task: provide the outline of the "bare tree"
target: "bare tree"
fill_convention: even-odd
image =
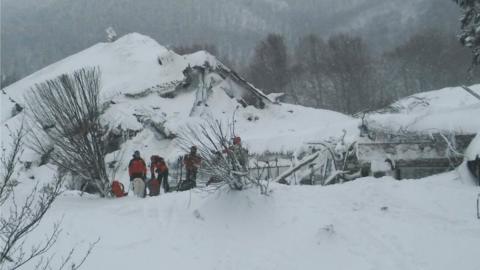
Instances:
[[[287,101],[292,101],[304,105],[318,108],[335,109],[340,109],[336,106],[335,93],[330,79],[327,75],[327,69],[329,49],[326,43],[320,38],[313,34],[303,37],[299,40],[294,52],[294,64],[290,71],[290,80],[286,87]]]
[[[94,192],[98,193],[102,196],[108,196],[109,182],[105,163],[106,149],[104,141],[106,130],[100,123],[101,108],[99,99],[100,85],[100,73],[98,68],[85,68],[75,72],[71,75],[64,74],[54,79],[36,85],[31,93],[26,98],[36,130],[33,134],[32,139],[33,149],[44,156],[50,156],[50,161],[64,171],[92,187]]]
[[[386,61],[384,70],[386,70],[385,76],[389,83],[387,87],[390,92],[398,92],[398,97],[402,97],[426,90],[437,89],[447,86],[454,86],[465,83],[470,55],[467,49],[462,47],[455,39],[439,30],[433,29],[426,29],[415,34],[407,41],[384,55]],[[472,73],[472,79],[478,81],[479,73]]]
[[[337,99],[342,111],[349,113],[355,113],[371,105],[366,102],[372,97],[373,67],[373,62],[366,45],[362,39],[358,37],[354,37],[344,34],[340,34],[330,38],[328,42],[329,52],[327,69],[327,75],[332,82],[336,93],[338,94]]]
[[[227,125],[218,120],[209,120],[203,123],[193,126],[188,126],[183,132],[179,134],[178,143],[180,147],[187,151],[194,145],[197,146],[198,152],[202,160],[202,164],[200,168],[200,172],[221,185],[226,184],[233,190],[241,190],[253,185],[260,188],[262,194],[268,194],[268,182],[261,179],[254,179],[250,178],[248,170],[248,150],[242,146],[233,144],[231,139],[235,136],[233,128],[229,129]],[[202,183],[206,183],[208,179],[203,179]]]
[[[23,125],[11,135],[13,139],[8,151],[4,147],[0,161],[1,166],[0,187],[0,206],[2,210],[0,217],[0,270],[7,269],[19,269],[25,266],[35,265],[35,269],[53,269],[52,261],[54,256],[45,257],[45,255],[56,243],[60,234],[61,230],[59,222],[55,223],[51,232],[45,237],[44,241],[32,244],[27,244],[26,239],[39,226],[40,222],[51,207],[53,203],[61,193],[62,177],[56,177],[52,183],[40,187],[37,183],[23,200],[15,197],[15,189],[19,183],[15,176],[17,169],[17,165],[23,150],[24,129]],[[75,248],[71,249],[67,255],[55,269],[64,269],[67,265],[72,269],[79,269],[91,252],[96,243],[95,241],[90,247],[78,265],[72,261],[75,252]]]
[[[287,48],[283,36],[276,34],[269,34],[266,38],[257,45],[252,62],[249,67],[249,77],[254,85],[260,88],[267,93],[283,91],[289,79],[288,77],[289,73],[288,66]]]

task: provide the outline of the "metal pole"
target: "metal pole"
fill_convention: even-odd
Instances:
[[[480,192],[477,197],[477,219],[480,219]]]
[[[479,95],[476,93],[470,88],[464,85],[460,86],[466,91],[475,97],[480,100],[480,95]]]

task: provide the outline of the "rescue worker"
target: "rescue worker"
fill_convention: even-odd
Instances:
[[[222,153],[219,151],[212,151],[212,152],[214,155],[213,160],[212,158],[211,164],[214,166],[221,166],[223,159]],[[218,174],[213,174],[215,175],[211,175],[207,183],[206,182],[206,186],[208,186],[215,183],[219,183],[223,181],[222,176]]]
[[[163,187],[165,192],[169,192],[170,187],[169,186],[168,180],[169,172],[167,165],[165,161],[162,157],[156,155],[152,155],[154,156],[151,156],[151,164],[150,169],[151,175],[151,179],[157,179],[161,187],[163,183]],[[157,173],[157,177],[155,177],[155,173]]]
[[[196,179],[197,173],[201,163],[201,159],[199,155],[197,153],[197,148],[196,146],[192,146],[189,154],[185,155],[183,162],[185,166],[186,172],[186,181],[190,181],[194,182],[196,187]]]
[[[132,181],[136,178],[140,178],[144,181],[146,180],[147,168],[145,161],[141,158],[140,153],[137,149],[133,155],[132,159],[129,163],[128,169],[130,178],[130,181]]]
[[[240,136],[235,136],[233,139],[233,145],[232,145],[226,150],[223,152],[229,153],[233,153],[236,159],[242,168],[242,169],[247,170],[248,153],[246,149],[242,147],[241,140]]]

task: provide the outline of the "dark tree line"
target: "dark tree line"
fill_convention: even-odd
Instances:
[[[293,47],[293,43],[300,37],[313,32],[323,36],[329,35],[343,29],[353,28],[377,50],[385,50],[400,40],[404,40],[422,25],[433,26],[443,29],[454,35],[455,21],[458,16],[456,5],[451,1],[423,0],[396,0],[343,1],[333,0],[285,0],[279,5],[278,1],[226,0],[182,1],[160,0],[122,0],[120,5],[118,0],[85,0],[81,1],[69,0],[57,1],[19,0],[3,0],[1,10],[1,64],[0,73],[7,75],[15,73],[19,79],[48,65],[80,51],[92,45],[105,40],[105,29],[110,26],[114,27],[119,37],[131,32],[138,32],[150,36],[163,45],[180,45],[207,42],[215,45],[222,56],[226,56],[240,65],[245,65],[256,42],[269,32],[280,32],[285,35],[288,45]],[[402,14],[405,9],[413,11],[408,20]],[[360,20],[366,22],[360,26],[355,23]],[[378,14],[371,17],[365,18],[365,14]],[[278,8],[286,3],[289,8]]]
[[[178,54],[182,55],[194,53],[202,50],[206,51],[213,55],[218,55],[218,51],[215,45],[209,44],[193,44],[189,46],[177,46],[171,49],[174,51]]]
[[[0,72],[0,89],[2,89],[15,82],[18,81],[19,77],[14,73],[9,74],[5,74]]]
[[[452,35],[432,29],[428,29],[415,34],[403,44],[399,44],[396,48],[380,55],[373,54],[363,38],[345,34],[333,35],[327,41],[313,34],[301,38],[293,49],[286,48],[284,37],[277,34],[271,34],[258,44],[246,73],[248,78],[257,86],[267,93],[276,92],[286,92],[286,102],[294,103],[313,107],[331,109],[353,114],[363,110],[379,108],[399,98],[416,93],[445,87],[477,82],[480,78],[476,72],[471,81],[467,80],[469,56],[468,50],[464,49]]]

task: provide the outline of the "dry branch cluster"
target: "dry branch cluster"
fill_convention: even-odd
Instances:
[[[69,269],[79,269],[90,253],[96,243],[92,244],[85,255],[77,265],[73,261],[73,257],[75,253],[75,248],[72,248],[66,256],[62,259],[58,265],[52,263],[54,255],[46,256],[47,252],[55,245],[59,237],[61,231],[60,222],[55,223],[50,233],[45,235],[44,240],[33,243],[28,241],[28,236],[32,234],[37,228],[47,212],[52,206],[54,202],[61,193],[61,187],[64,180],[60,177],[56,177],[52,183],[42,186],[36,185],[29,191],[25,197],[19,198],[15,197],[15,191],[20,182],[16,179],[17,167],[18,162],[23,150],[24,129],[22,125],[19,129],[12,134],[12,142],[8,151],[4,147],[2,150],[2,155],[0,159],[0,209],[3,209],[0,213],[0,270],[9,269],[9,270],[29,267],[28,269],[62,269],[69,266]]]
[[[109,182],[105,163],[106,145],[104,141],[106,130],[100,123],[101,105],[99,101],[100,87],[100,73],[98,68],[85,68],[74,72],[72,75],[63,74],[56,78],[37,85],[26,99],[29,107],[34,128],[31,138],[33,149],[44,157],[46,157],[63,171],[87,184],[96,192],[104,196],[108,195]]]
[[[178,145],[188,152],[191,146],[196,146],[199,154],[202,160],[200,171],[202,175],[207,176],[198,182],[205,183],[208,181],[218,183],[218,186],[225,184],[234,190],[241,190],[253,185],[261,189],[262,194],[266,194],[268,190],[268,181],[260,179],[254,179],[249,176],[248,159],[248,150],[244,147],[240,145],[234,145],[231,140],[235,135],[233,128],[229,128],[229,124],[224,124],[218,120],[208,120],[200,124],[193,126],[188,126],[179,134],[178,141]]]

